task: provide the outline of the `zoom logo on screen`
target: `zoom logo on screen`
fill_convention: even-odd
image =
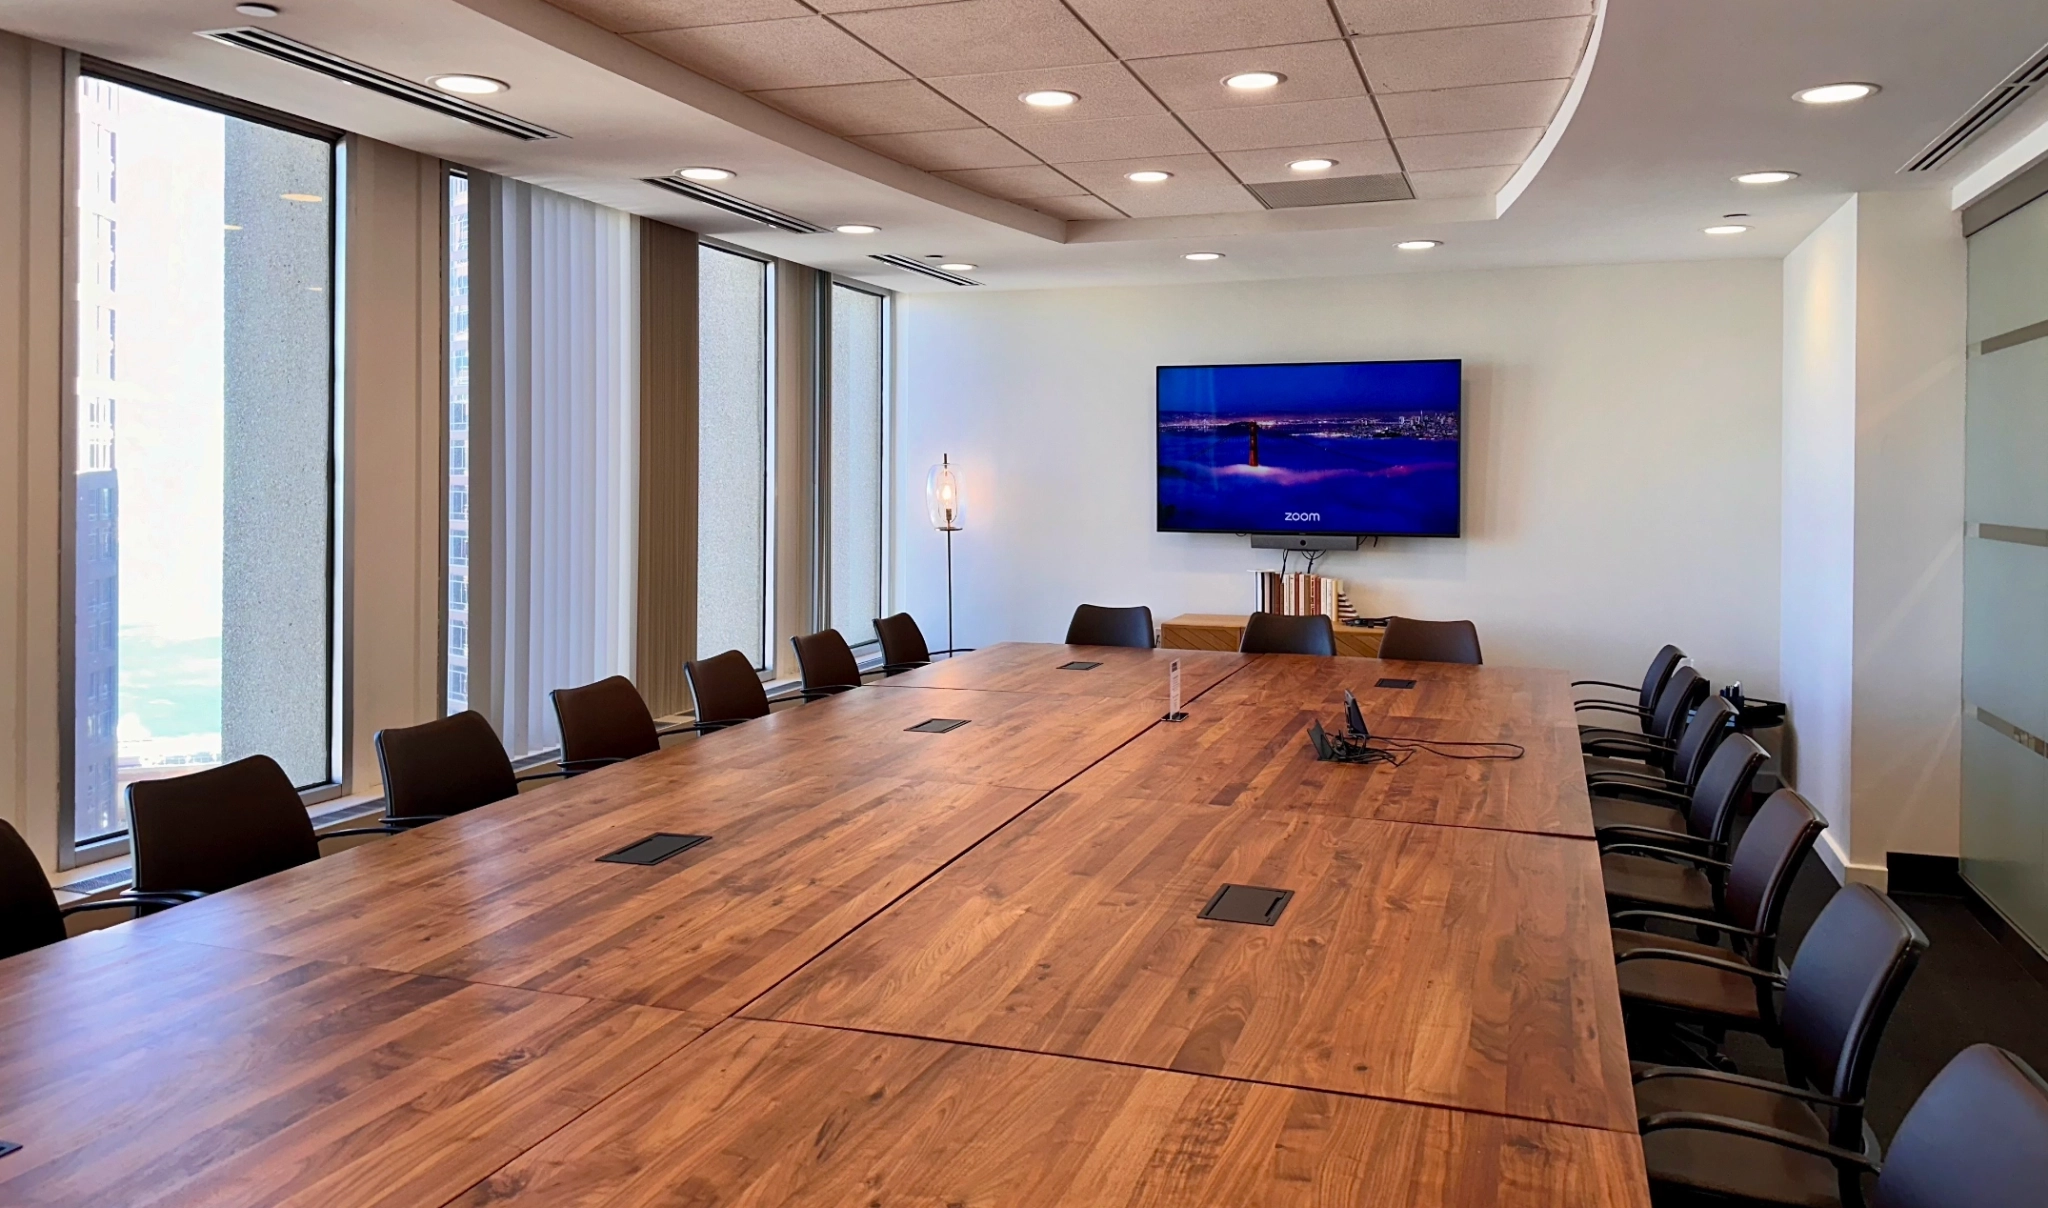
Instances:
[[[1288,511],[1283,513],[1283,522],[1320,522],[1322,518],[1320,512]]]

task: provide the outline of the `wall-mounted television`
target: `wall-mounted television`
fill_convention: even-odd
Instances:
[[[1456,359],[1158,367],[1157,528],[1163,532],[1456,537],[1461,533],[1461,362]]]

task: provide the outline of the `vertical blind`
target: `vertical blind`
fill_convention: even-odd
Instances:
[[[876,640],[872,622],[882,609],[884,329],[882,297],[841,284],[831,286],[828,417],[828,590],[830,622],[855,646]]]
[[[752,257],[705,245],[699,259],[698,597],[696,635],[698,658],[737,649],[762,671],[773,665],[769,640],[772,498],[770,400],[770,265]]]
[[[523,183],[473,171],[469,176],[471,532],[469,701],[493,721],[514,757],[545,751],[560,743],[547,692],[633,671],[634,658],[638,397],[638,235],[631,215]]]

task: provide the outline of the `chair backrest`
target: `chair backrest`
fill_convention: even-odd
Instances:
[[[816,634],[792,637],[791,641],[801,671],[803,687],[809,691],[827,691],[860,686],[862,681],[857,661],[849,645],[837,630],[829,628]]]
[[[453,815],[512,797],[518,792],[515,769],[489,721],[479,712],[467,711],[416,726],[388,728],[377,732],[374,739],[384,783],[387,816],[397,819]]]
[[[1916,924],[1887,897],[1866,885],[1848,884],[1835,894],[1804,936],[1788,971],[1781,1016],[1786,1072],[1815,1089],[1844,1100],[1860,1101],[1866,1092],[1872,1060],[1886,1022],[1929,941]],[[1838,1108],[1831,1132],[1835,1145],[1861,1149],[1862,1112]]]
[[[1734,724],[1739,712],[1733,704],[1717,695],[1702,703],[1685,725],[1671,759],[1669,771],[1682,783],[1689,787],[1694,785],[1723,738],[1734,732]]]
[[[56,898],[34,852],[11,825],[0,819],[0,959],[45,946],[65,938],[66,932]]]
[[[1390,617],[1378,657],[1389,660],[1431,661],[1475,665],[1483,663],[1475,624],[1468,620],[1444,621],[1428,621],[1396,616]]]
[[[1151,649],[1155,646],[1152,613],[1147,606],[1111,607],[1082,604],[1076,608],[1065,638],[1066,644],[1109,646]]]
[[[893,668],[912,666],[931,662],[931,654],[921,630],[910,613],[904,612],[884,618],[875,618],[874,625],[880,644],[885,666]]]
[[[318,859],[320,850],[311,819],[290,778],[272,757],[256,754],[213,769],[167,779],[139,781],[127,786],[135,892],[142,893],[185,890],[218,892]]]
[[[658,730],[648,707],[635,686],[625,676],[614,676],[579,687],[553,690],[549,695],[554,707],[561,736],[561,762],[566,765],[588,761],[630,759],[659,750]]]
[[[1703,704],[1711,694],[1711,684],[1692,667],[1681,667],[1675,670],[1659,697],[1646,728],[1649,733],[1670,741],[1676,741],[1693,712]]]
[[[2039,1208],[2048,1190],[2048,1082],[2017,1057],[1990,1044],[1977,1044],[1963,1050],[1925,1088],[1900,1124],[1871,1197],[1872,1208]]]
[[[740,651],[730,650],[708,659],[686,662],[685,671],[692,695],[696,718],[701,724],[747,720],[768,716],[769,705],[764,688],[752,662]]]
[[[1746,735],[1736,734],[1726,738],[1710,757],[1693,790],[1686,816],[1689,833],[1716,846],[1726,843],[1736,814],[1747,799],[1751,785],[1766,756],[1762,748]]]
[[[1240,652],[1260,654],[1293,654],[1334,656],[1336,652],[1334,630],[1328,617],[1320,614],[1304,616],[1285,615],[1267,612],[1254,612],[1249,617],[1241,638]]]
[[[1652,660],[1646,672],[1639,694],[1639,707],[1646,711],[1653,709],[1664,686],[1686,656],[1681,649],[1671,644],[1666,644]]]
[[[1724,903],[1730,923],[1760,933],[1760,937],[1740,945],[1756,967],[1775,971],[1777,933],[1795,871],[1827,823],[1817,810],[1795,790],[1780,788],[1764,802],[1735,847],[1726,877]]]

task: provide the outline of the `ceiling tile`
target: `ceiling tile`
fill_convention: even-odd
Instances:
[[[1090,192],[1105,196],[1113,192],[1127,192],[1138,195],[1183,191],[1192,188],[1238,184],[1234,176],[1214,157],[1206,153],[1167,155],[1077,163],[1063,166],[1062,171]],[[1174,175],[1169,181],[1140,185],[1125,179],[1125,173],[1147,169],[1168,171]]]
[[[1024,125],[1091,120],[1114,117],[1160,115],[1167,111],[1121,63],[1107,63],[929,79],[929,84],[993,126],[1006,130]],[[1041,89],[1069,90],[1082,99],[1064,108],[1044,109],[1026,105],[1020,99],[1024,93]]]
[[[953,0],[804,0],[814,9],[823,13],[834,14],[851,12],[925,6],[940,3],[949,3]]]
[[[963,75],[1110,61],[1114,57],[1059,0],[962,0],[949,4],[844,14],[836,18],[848,30],[919,77]]]
[[[1506,165],[1515,166],[1523,162],[1545,132],[1538,128],[1402,138],[1396,140],[1404,165],[1417,172]]]
[[[1548,126],[1571,82],[1558,79],[1382,95],[1380,109],[1390,134],[1397,137]]]
[[[1590,14],[1593,10],[1592,0],[1335,0],[1348,31],[1355,34],[1374,34],[1447,28]]]
[[[1416,199],[1430,200],[1474,196],[1489,196],[1497,192],[1517,170],[1509,165],[1436,171],[1411,171],[1407,175]]]
[[[904,72],[820,16],[633,35],[632,40],[674,61],[736,88],[746,91],[868,82],[905,78]]]
[[[808,16],[812,11],[796,0],[548,0],[552,4],[620,34]]]
[[[1133,218],[1180,216],[1259,211],[1266,208],[1240,185],[1233,183],[1189,185],[1176,189],[1153,189],[1124,182],[1123,188],[1098,190],[1097,194]]]
[[[1202,146],[1171,116],[1119,118],[1021,126],[1009,132],[1011,138],[1049,163],[1059,164],[1202,152]]]
[[[1102,199],[1092,196],[1035,199],[1027,203],[1030,208],[1068,220],[1115,219],[1126,217],[1123,213]]]
[[[1211,150],[1247,150],[1302,146],[1310,143],[1375,141],[1385,136],[1371,98],[1357,97],[1232,109],[1188,112],[1181,117]]]
[[[1339,31],[1325,0],[1069,0],[1074,10],[1123,58],[1171,55],[1313,41],[1338,37]]]
[[[1578,66],[1590,25],[1587,18],[1568,18],[1454,29],[1364,37],[1355,40],[1370,84],[1376,93],[1392,93],[1520,81],[1568,78]]]
[[[988,195],[1010,200],[1029,200],[1056,197],[1069,197],[1083,194],[1087,191],[1057,170],[1041,165],[938,172],[941,177]]]
[[[916,80],[895,81],[762,91],[751,95],[818,128],[845,136],[973,128],[982,124],[977,119]]]
[[[945,171],[1032,165],[1038,161],[1000,134],[985,128],[859,136],[854,141],[893,159],[929,171]]]
[[[1362,142],[1316,144],[1289,148],[1219,152],[1219,157],[1242,181],[1258,183],[1308,179],[1325,179],[1358,175],[1374,175],[1400,171],[1391,143],[1383,141]],[[1335,161],[1336,167],[1320,173],[1296,173],[1287,166],[1292,162],[1309,158],[1327,158]]]
[[[1127,65],[1171,107],[1177,110],[1254,107],[1363,95],[1367,92],[1347,44],[1339,39],[1250,50],[1133,60]],[[1286,77],[1282,85],[1266,90],[1245,92],[1225,87],[1223,80],[1234,73],[1256,70],[1274,71]]]

